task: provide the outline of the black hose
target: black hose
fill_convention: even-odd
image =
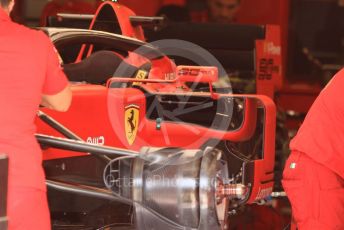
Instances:
[[[47,187],[55,190],[60,191],[78,194],[79,195],[83,195],[91,197],[103,199],[120,202],[132,205],[131,201],[114,195],[110,191],[103,189],[89,186],[72,184],[67,183],[63,182],[54,181],[50,180],[46,180]]]

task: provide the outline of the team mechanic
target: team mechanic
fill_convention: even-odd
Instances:
[[[11,21],[9,15],[14,5],[14,0],[0,0],[0,109],[0,152],[8,154],[9,158],[8,210],[9,230],[45,230],[51,228],[47,202],[44,172],[42,166],[42,155],[39,146],[34,137],[35,129],[34,120],[40,103],[45,106],[60,111],[66,111],[70,105],[72,95],[66,78],[60,67],[56,52],[48,37],[42,32],[32,30]]]
[[[344,76],[344,68],[336,74],[328,85],[322,91],[312,106],[295,138],[292,141],[290,145],[292,152],[286,163],[282,182],[291,203],[294,218],[299,230],[340,230],[344,229],[344,103],[343,98]]]

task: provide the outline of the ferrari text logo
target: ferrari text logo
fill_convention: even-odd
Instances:
[[[124,115],[125,123],[125,131],[127,140],[130,146],[131,145],[134,143],[134,142],[136,138],[138,128],[139,118],[139,106],[133,104],[125,107],[125,117]]]

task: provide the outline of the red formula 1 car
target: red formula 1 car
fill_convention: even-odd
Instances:
[[[54,229],[105,229],[116,228],[159,229],[228,229],[228,213],[233,212],[242,205],[259,201],[270,195],[272,191],[274,177],[275,125],[276,113],[274,104],[268,96],[233,94],[230,88],[212,87],[218,84],[219,74],[222,78],[225,70],[219,63],[209,66],[177,66],[162,50],[195,52],[194,57],[203,58],[209,55],[199,47],[188,43],[181,46],[177,43],[157,43],[161,49],[137,39],[100,31],[76,29],[43,28],[54,43],[64,63],[64,70],[72,83],[73,103],[68,113],[59,113],[42,108],[37,117],[37,138],[44,151],[44,165],[47,177],[49,202]]]

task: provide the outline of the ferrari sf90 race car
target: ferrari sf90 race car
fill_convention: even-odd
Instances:
[[[61,58],[65,72],[72,84],[73,100],[70,110],[64,114],[44,108],[40,109],[37,120],[37,140],[42,145],[53,229],[224,229],[228,227],[228,214],[244,204],[256,202],[270,195],[272,191],[274,174],[275,107],[270,97],[259,95],[238,95],[231,93],[231,87],[214,88],[223,72],[220,65],[208,66],[178,66],[157,47],[136,39],[100,31],[75,29],[41,28],[48,34],[55,45]],[[199,48],[196,53],[204,57],[203,49]],[[184,51],[196,50],[192,45],[190,49],[183,47]]]

